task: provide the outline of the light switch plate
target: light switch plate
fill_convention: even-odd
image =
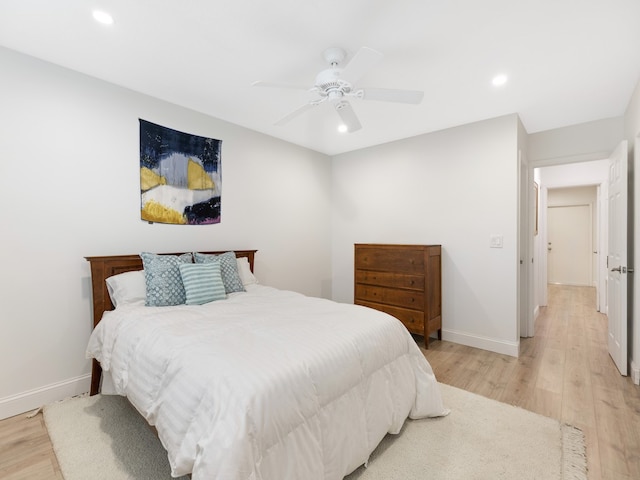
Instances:
[[[503,248],[503,236],[501,235],[491,235],[490,238],[490,247],[493,248]]]

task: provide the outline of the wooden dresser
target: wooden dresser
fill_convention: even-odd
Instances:
[[[355,244],[355,278],[354,303],[383,311],[399,319],[410,332],[424,337],[425,348],[428,348],[430,334],[437,332],[437,338],[441,341],[441,245]]]

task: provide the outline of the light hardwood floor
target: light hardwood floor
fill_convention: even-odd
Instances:
[[[535,336],[521,341],[521,354],[519,359],[442,341],[430,342],[430,349],[424,351],[434,370],[439,381],[491,398],[536,412],[579,427],[586,433],[589,480],[621,480],[640,479],[640,387],[633,385],[629,378],[620,376],[608,354],[606,343],[606,317],[595,311],[595,290],[591,288],[550,286],[548,307],[543,307],[537,320]],[[7,480],[63,480],[40,413],[29,420],[24,414],[0,422],[0,478]]]
[[[45,427],[42,414],[29,418],[24,414],[0,421],[0,478],[4,480],[63,480],[50,440]]]
[[[534,338],[521,339],[520,358],[514,358],[445,342],[433,342],[425,355],[430,362],[438,381],[554,418],[582,429],[586,437],[589,480],[640,480],[640,387],[633,384],[629,378],[620,375],[608,353],[607,346],[607,318],[595,310],[595,288],[551,285],[549,289],[548,306],[542,308],[536,323]]]

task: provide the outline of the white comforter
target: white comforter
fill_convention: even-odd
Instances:
[[[407,417],[416,418],[446,415],[432,369],[403,325],[391,316],[368,308],[339,303],[257,285],[226,299],[201,306],[155,307],[122,307],[106,313],[89,340],[87,355],[97,359],[112,378],[118,394],[125,395],[156,431],[168,454],[173,477],[192,472],[192,480],[339,480],[363,464],[387,432],[398,433]]]

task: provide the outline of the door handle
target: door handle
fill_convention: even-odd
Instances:
[[[620,273],[621,273],[621,268],[620,266],[616,268],[612,268],[611,270],[612,272],[616,271]]]

